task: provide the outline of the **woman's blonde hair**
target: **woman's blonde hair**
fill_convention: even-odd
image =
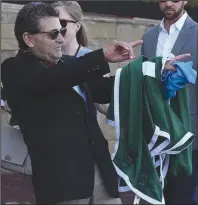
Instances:
[[[79,44],[86,47],[88,43],[86,29],[85,30],[85,25],[83,19],[83,14],[81,6],[75,1],[59,1],[52,4],[55,8],[58,7],[64,7],[65,9],[68,13],[73,19],[74,20],[78,21],[81,25],[81,26],[76,35],[77,41]]]

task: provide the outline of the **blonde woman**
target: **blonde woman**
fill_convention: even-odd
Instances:
[[[63,47],[62,48],[62,53],[66,55],[70,55],[78,57],[83,55],[92,51],[91,49],[87,48],[88,42],[87,35],[84,22],[83,19],[83,13],[81,8],[79,4],[75,1],[60,1],[53,4],[53,6],[57,8],[60,12],[60,22],[62,26],[67,28],[67,32],[65,36],[65,42]],[[107,111],[108,107],[108,105],[104,104],[95,104],[96,107],[99,112],[105,115]]]

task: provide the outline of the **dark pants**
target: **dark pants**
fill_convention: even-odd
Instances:
[[[193,151],[192,159],[193,163],[193,174],[190,176],[169,176],[168,181],[167,187],[165,188],[164,193],[166,204],[196,204],[196,188],[197,184],[196,182],[198,171],[198,151]]]

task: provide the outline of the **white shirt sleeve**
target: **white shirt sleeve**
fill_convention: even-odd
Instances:
[[[5,105],[5,103],[2,99],[1,101],[1,106],[4,107]]]

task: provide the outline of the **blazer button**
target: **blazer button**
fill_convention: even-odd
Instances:
[[[76,115],[80,115],[81,114],[78,110],[76,113]]]
[[[12,156],[11,156],[7,154],[6,154],[4,158],[4,159],[8,161],[12,161]]]

